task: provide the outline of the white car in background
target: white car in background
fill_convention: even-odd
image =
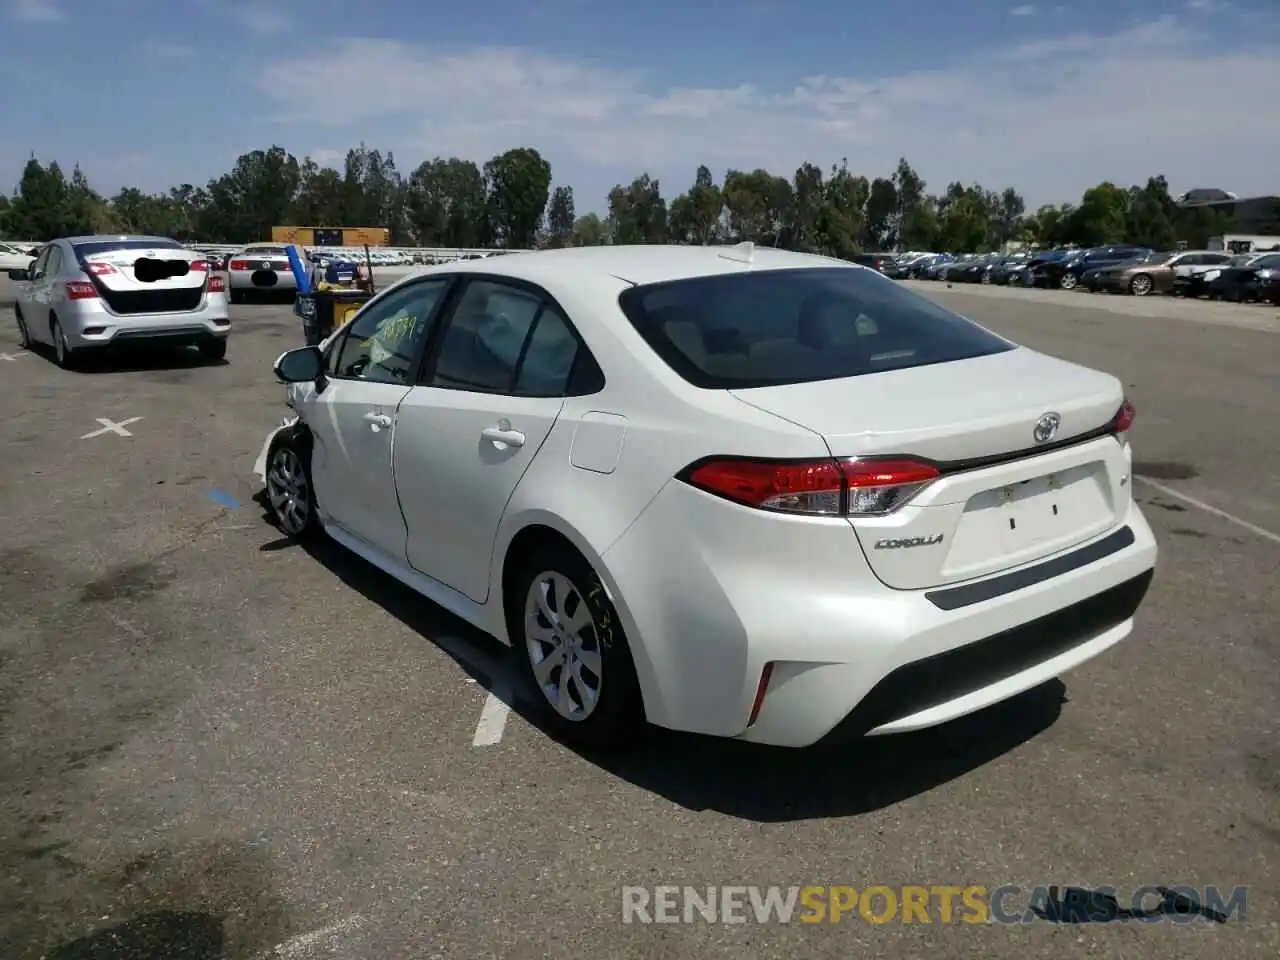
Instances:
[[[28,268],[34,259],[29,250],[7,243],[0,243],[0,271],[21,270]]]
[[[866,268],[837,260],[744,247],[614,246],[540,252],[427,268],[382,292],[322,345],[285,352],[275,365],[295,414],[267,438],[256,466],[281,529],[297,538],[322,532],[432,601],[513,646],[552,728],[587,743],[614,742],[654,725],[797,748],[826,738],[907,731],[943,723],[1032,688],[1100,654],[1129,634],[1157,561],[1156,541],[1132,496],[1131,408],[1117,378],[1019,347]]]
[[[71,368],[90,351],[141,346],[196,347],[210,362],[224,359],[230,327],[223,279],[211,273],[204,256],[168,238],[124,235],[61,238],[44,246],[29,268],[10,271],[9,276],[19,284],[14,309],[23,347],[42,344],[52,347],[59,367]]]

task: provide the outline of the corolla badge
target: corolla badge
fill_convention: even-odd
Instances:
[[[877,540],[874,544],[874,549],[878,550],[889,549],[901,549],[936,545],[942,542],[945,537],[941,534],[901,538],[892,538]]]
[[[1058,432],[1061,420],[1060,414],[1053,412],[1049,412],[1041,416],[1036,423],[1033,430],[1033,436],[1036,443],[1046,443],[1054,439]]]

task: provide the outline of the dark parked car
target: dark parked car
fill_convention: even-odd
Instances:
[[[981,282],[998,285],[1008,285],[1023,282],[1022,275],[1029,262],[1029,258],[1023,255],[1002,258],[992,265]]]
[[[852,262],[875,269],[883,273],[886,267],[895,262],[895,255],[891,253],[870,253],[857,255],[852,258]]]
[[[1249,264],[1238,266],[1225,266],[1217,276],[1209,279],[1210,274],[1205,275],[1207,282],[1206,293],[1210,299],[1240,302],[1267,301],[1280,304],[1280,254],[1270,254],[1254,258]]]
[[[975,259],[954,265],[947,271],[946,280],[952,283],[982,283],[987,275],[987,271],[1003,258],[993,254],[979,257]]]
[[[1073,255],[1040,264],[1032,274],[1034,286],[1071,290],[1077,286],[1082,275],[1088,270],[1132,260],[1151,253],[1150,248],[1128,245],[1108,245],[1077,252]]]

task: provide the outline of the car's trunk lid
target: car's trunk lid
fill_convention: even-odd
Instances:
[[[740,400],[821,434],[834,457],[849,458],[889,455],[919,459],[938,465],[942,475],[923,489],[910,503],[885,517],[851,518],[851,523],[874,571],[888,586],[913,590],[982,576],[1048,556],[1114,528],[1128,500],[1128,458],[1124,447],[1103,433],[1123,403],[1122,385],[1114,377],[1019,348],[985,357],[836,380],[733,391]],[[1037,423],[1054,414],[1058,425],[1051,439],[1036,436]]]

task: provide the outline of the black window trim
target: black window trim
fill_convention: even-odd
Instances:
[[[495,273],[468,272],[458,275],[459,282],[450,294],[447,312],[433,330],[431,339],[421,358],[416,386],[474,394],[529,399],[563,399],[571,397],[595,395],[603,390],[606,382],[603,371],[569,314],[555,297],[539,284],[523,279]],[[487,282],[506,286],[538,298],[541,304],[529,327],[508,389],[485,389],[432,383],[445,334],[466,291],[473,282]],[[578,345],[566,383],[566,389],[559,393],[519,393],[515,391],[533,335],[547,307],[554,308]],[[585,386],[580,382],[584,376],[589,378]]]
[[[418,345],[410,365],[411,370],[419,369],[426,346],[431,343],[436,331],[435,323],[439,320],[440,314],[458,285],[456,275],[429,274],[415,279],[407,283],[390,287],[369,300],[335,335],[324,352],[324,367],[327,378],[341,382],[386,383],[361,377],[342,376],[333,371],[333,361],[340,357],[353,327],[369,309],[395,295],[430,282],[446,281],[446,285],[442,294],[437,300],[426,320],[428,324],[428,334],[423,343]],[[412,387],[417,383],[411,378],[405,386]],[[400,386],[397,384],[386,384],[390,386]]]

